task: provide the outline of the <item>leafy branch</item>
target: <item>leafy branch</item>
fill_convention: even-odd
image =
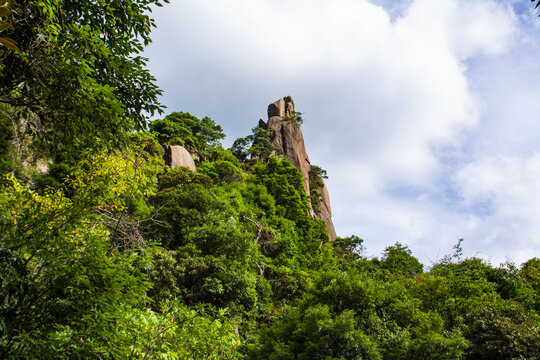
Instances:
[[[13,13],[13,6],[15,2],[14,0],[0,0],[0,32],[7,30],[12,30],[14,29],[13,25],[9,22],[2,19]],[[0,44],[4,47],[10,50],[18,51],[17,42],[9,37],[0,36]],[[0,49],[0,57],[6,52],[2,49]],[[1,59],[0,62],[1,65]]]

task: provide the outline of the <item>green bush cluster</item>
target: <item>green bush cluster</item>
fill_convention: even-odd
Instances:
[[[218,146],[219,140],[225,137],[221,127],[208,117],[200,119],[188,113],[180,112],[175,112],[166,116],[164,119],[156,120],[150,123],[150,128],[160,143],[164,145],[182,145],[189,151],[198,155],[204,159],[210,158],[212,152],[212,148]]]

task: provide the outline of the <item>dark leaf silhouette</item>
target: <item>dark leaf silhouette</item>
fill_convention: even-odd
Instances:
[[[536,3],[536,4],[534,8],[537,9],[540,5],[540,0],[532,0],[530,1],[534,3],[535,1]],[[540,18],[540,13],[539,16]]]

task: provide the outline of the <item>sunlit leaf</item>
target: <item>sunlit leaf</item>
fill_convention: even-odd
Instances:
[[[8,23],[4,22],[0,22],[0,31],[2,31],[10,29],[14,29],[12,25]]]
[[[12,39],[5,37],[0,37],[0,44],[4,45],[7,49],[18,51],[19,49],[16,45],[16,41]]]

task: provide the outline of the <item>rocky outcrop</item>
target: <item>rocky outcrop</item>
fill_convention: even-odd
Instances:
[[[173,168],[177,168],[182,167],[187,168],[193,171],[196,171],[196,166],[192,157],[190,153],[183,147],[179,145],[170,145],[165,147],[165,153],[164,157],[166,164]]]
[[[332,220],[332,214],[330,202],[330,198],[328,189],[325,184],[321,190],[322,194],[322,198],[321,202],[319,206],[321,211],[314,217],[324,220],[326,224],[326,228],[327,228],[329,232],[329,236],[331,241],[336,240],[337,236]]]
[[[304,187],[308,195],[310,194],[310,187],[309,174],[312,167],[306,151],[302,132],[299,124],[295,118],[296,116],[293,99],[289,96],[280,99],[268,106],[268,124],[263,122],[258,125],[265,128],[270,132],[272,144],[282,152],[301,173],[304,179]],[[311,205],[310,213],[313,217],[324,220],[329,233],[330,240],[333,241],[337,236],[333,225],[329,194],[326,186],[323,180],[323,185],[320,191],[321,202],[317,205],[318,211],[316,212]]]
[[[268,117],[269,119],[276,116],[283,118],[288,118],[294,116],[294,110],[295,112],[294,103],[292,97],[289,96],[282,98],[273,103],[268,106]]]

